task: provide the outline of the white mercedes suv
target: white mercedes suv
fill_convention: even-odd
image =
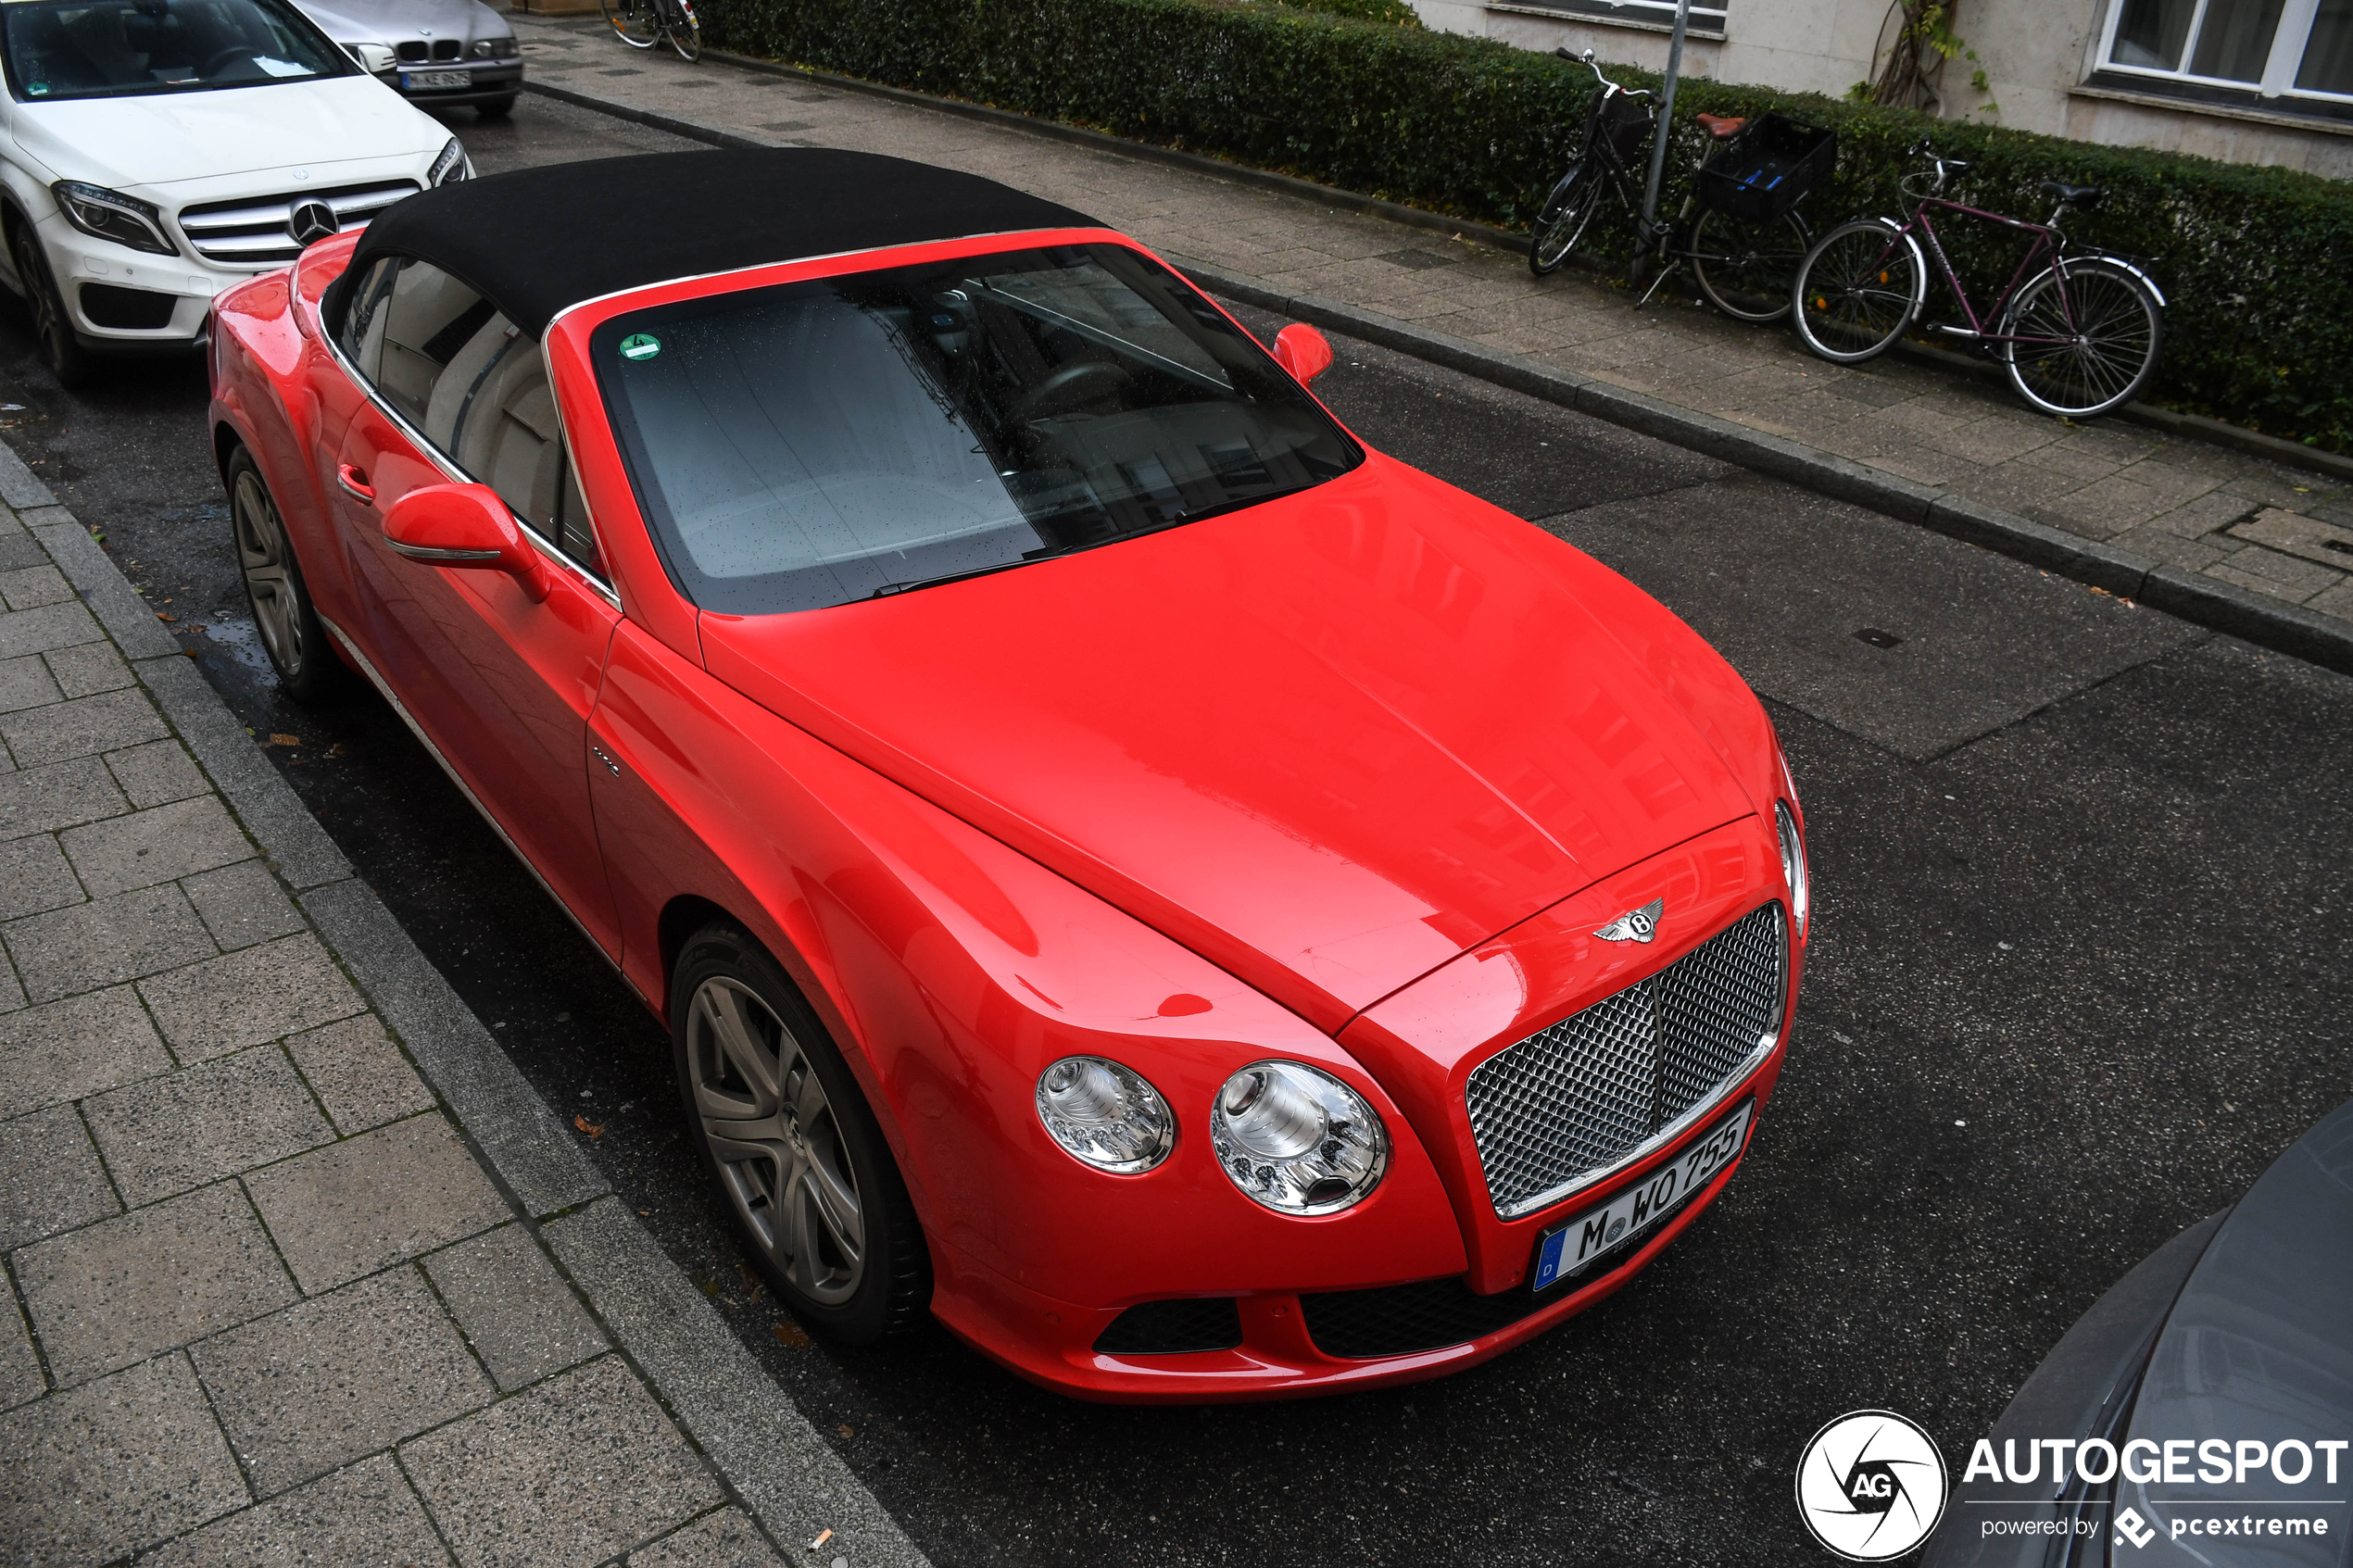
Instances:
[[[0,111],[0,278],[25,296],[45,361],[63,384],[84,379],[96,355],[182,351],[200,345],[212,295],[251,274],[286,264],[315,239],[363,225],[378,211],[417,190],[472,175],[464,149],[449,132],[373,77],[286,0],[0,0],[0,59],[7,88]]]

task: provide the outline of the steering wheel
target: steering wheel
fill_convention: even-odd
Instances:
[[[1021,397],[1012,412],[1015,420],[1026,420],[1077,408],[1125,384],[1132,384],[1134,378],[1126,369],[1106,360],[1080,360],[1065,366],[1049,375]]]
[[[233,65],[251,62],[253,51],[245,45],[232,45],[218,51],[199,67],[198,75],[204,79],[211,79]]]

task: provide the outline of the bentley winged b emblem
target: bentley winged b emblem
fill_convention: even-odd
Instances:
[[[1653,941],[1664,907],[1663,897],[1643,907],[1625,913],[1595,931],[1593,935],[1604,941],[1619,942],[1631,941],[1646,945]]]

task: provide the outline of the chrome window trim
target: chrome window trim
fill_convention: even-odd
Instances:
[[[374,384],[360,373],[343,352],[336,336],[321,316],[321,337],[338,367],[371,403],[402,432],[438,470],[453,483],[484,483],[457,466],[437,445],[379,394]],[[625,615],[627,611],[616,590],[584,569],[509,506],[508,509],[522,533],[543,556],[570,573]],[[550,398],[557,408],[560,430],[565,433],[567,463],[571,462],[571,451],[561,405],[549,377]],[[545,371],[546,368],[544,338],[538,345]]]
[[[600,303],[625,298],[645,292],[686,284],[740,277],[781,267],[837,260],[910,249],[918,245],[1015,237],[1023,235],[1088,230],[1115,235],[1132,247],[1136,242],[1099,224],[1074,226],[1074,230],[995,231],[932,241],[902,242],[756,264],[710,272],[683,275],[631,286],[577,301],[560,309],[549,319],[550,329],[574,312]]]

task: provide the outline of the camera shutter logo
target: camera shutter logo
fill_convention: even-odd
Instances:
[[[1835,1555],[1855,1562],[1879,1562],[1903,1555],[1925,1541],[1942,1517],[1947,1499],[1947,1471],[1934,1442],[1917,1424],[1888,1411],[1860,1411],[1840,1417],[1821,1428],[1804,1449],[1796,1474],[1796,1499],[1801,1518],[1818,1541]]]

